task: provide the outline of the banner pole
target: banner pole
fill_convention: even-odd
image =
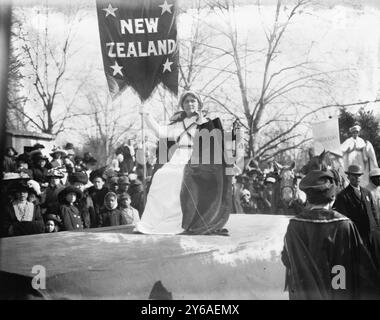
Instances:
[[[141,129],[142,149],[142,153],[143,171],[142,182],[143,186],[144,204],[146,200],[146,154],[145,135],[144,116],[144,105],[142,102],[141,108],[142,112],[141,113]]]

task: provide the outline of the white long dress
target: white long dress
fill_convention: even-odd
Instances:
[[[355,139],[352,137],[344,141],[341,147],[343,154],[343,158],[345,170],[347,170],[349,166],[353,164],[360,165],[364,173],[361,179],[360,185],[363,187],[367,186],[369,182],[369,173],[373,168],[378,168],[378,164],[376,159],[376,155],[374,149],[372,145],[369,141],[364,141],[362,138],[358,137]]]
[[[174,153],[170,161],[163,165],[154,175],[149,191],[145,208],[140,221],[136,226],[136,231],[148,234],[178,234],[184,231],[182,227],[182,219],[183,215],[181,210],[180,193],[182,185],[184,169],[192,154],[192,146],[196,128],[196,117],[192,117],[168,126],[161,126],[159,129],[161,134],[163,132],[165,136],[175,140],[180,136],[180,138],[177,144],[179,146]],[[152,118],[150,118],[147,122],[152,127]],[[189,134],[183,134],[186,127]],[[153,125],[157,127],[157,123]]]

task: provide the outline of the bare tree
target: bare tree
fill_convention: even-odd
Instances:
[[[43,22],[43,30],[37,29],[33,32],[26,27],[27,22],[24,16],[18,35],[25,58],[25,64],[30,66],[30,74],[27,75],[32,81],[37,97],[35,104],[29,98],[29,102],[33,103],[33,109],[38,111],[34,114],[21,109],[17,109],[34,127],[44,133],[57,134],[63,131],[65,121],[72,116],[72,107],[76,98],[84,83],[84,80],[80,81],[70,93],[70,102],[66,105],[61,89],[66,79],[64,77],[67,72],[67,68],[69,61],[73,58],[70,51],[75,34],[74,30],[78,25],[82,18],[78,13],[80,8],[76,8],[76,13],[70,12],[66,12],[67,24],[67,29],[63,37],[58,40],[56,36],[53,40],[49,30],[49,23],[51,23],[50,13],[51,8],[47,6],[39,8],[37,14]],[[56,106],[58,97],[60,100],[58,104],[60,106],[59,111]],[[22,14],[20,9],[20,21],[22,18]]]
[[[205,93],[206,97],[212,100],[235,117],[240,119],[245,124],[249,139],[249,152],[251,157],[267,159],[275,156],[292,148],[296,148],[309,140],[298,127],[306,124],[314,114],[321,110],[334,107],[333,105],[320,105],[307,103],[299,99],[297,93],[301,91],[309,92],[311,96],[323,96],[331,99],[330,89],[334,82],[333,73],[341,73],[349,70],[334,70],[324,71],[318,67],[317,63],[310,61],[307,54],[302,60],[293,64],[283,65],[279,62],[279,57],[282,53],[281,44],[290,25],[300,15],[312,4],[313,0],[302,0],[286,1],[287,5],[284,5],[282,0],[277,0],[273,20],[270,26],[263,25],[266,42],[265,48],[250,48],[247,41],[241,41],[235,16],[236,6],[234,0],[211,0],[207,2],[209,6],[225,23],[225,28],[219,32],[228,41],[228,47],[221,48],[215,45],[214,49],[224,53],[231,58],[231,63],[222,76],[212,83],[212,89]],[[262,79],[259,86],[250,84],[248,75],[252,72],[252,61],[260,62],[262,70],[253,70]],[[231,97],[230,91],[225,91],[222,86],[231,85],[231,78],[236,79],[240,96],[240,102]],[[257,7],[261,11],[261,5],[258,1]],[[211,44],[206,44],[209,48]]]
[[[82,117],[87,124],[86,128],[88,131],[86,138],[85,146],[93,150],[94,154],[98,157],[100,163],[106,164],[110,161],[112,154],[116,147],[123,143],[126,137],[126,134],[130,131],[134,124],[132,120],[125,117],[125,106],[122,105],[121,101],[112,102],[110,96],[105,92],[91,88],[87,90],[86,97],[90,106],[91,106],[87,116]],[[79,128],[80,131],[83,135],[83,128]]]

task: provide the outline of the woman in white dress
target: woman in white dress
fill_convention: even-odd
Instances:
[[[373,169],[378,168],[378,165],[375,152],[373,147],[371,143],[367,140],[362,139],[359,135],[361,128],[357,123],[354,126],[350,128],[351,137],[344,141],[341,147],[343,154],[344,167],[347,170],[349,166],[353,164],[360,165],[364,173],[361,180],[361,186],[366,187],[369,182],[369,172]]]
[[[224,224],[227,220],[224,215],[222,219],[218,218],[218,223],[215,223],[215,216],[210,220],[206,222],[207,218],[201,217],[203,213],[198,210],[200,201],[198,195],[199,192],[197,182],[192,181],[185,169],[188,164],[193,152],[194,139],[200,126],[205,122],[202,116],[202,103],[200,98],[195,92],[187,91],[180,97],[179,106],[184,110],[176,113],[171,119],[172,123],[166,126],[161,126],[147,113],[142,114],[149,128],[160,138],[167,138],[175,142],[176,148],[169,161],[166,163],[154,173],[147,197],[146,205],[140,221],[136,226],[136,231],[147,234],[178,234],[189,230],[191,224],[194,224],[193,210],[197,212],[197,218],[202,219],[203,223],[207,224],[209,222],[214,225],[219,227]],[[191,221],[187,223],[187,227],[184,228],[184,210],[189,211]],[[190,207],[186,203],[188,198],[193,205],[193,209],[183,209]],[[158,163],[163,163],[160,159],[160,155],[157,159]],[[188,185],[183,177],[187,175]],[[220,208],[221,201],[219,201],[218,206]],[[201,233],[207,233],[203,229]],[[210,202],[214,201],[211,196]],[[220,190],[214,190],[220,193]]]

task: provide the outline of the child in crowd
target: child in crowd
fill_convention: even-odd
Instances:
[[[59,211],[59,215],[63,223],[63,227],[65,231],[76,230],[83,230],[83,225],[80,212],[78,208],[75,204],[76,201],[82,198],[82,193],[79,189],[72,186],[69,186],[64,189],[58,194],[58,199],[60,203]]]
[[[137,225],[135,224],[140,221],[140,217],[138,211],[134,208],[131,205],[131,199],[130,195],[126,192],[125,192],[119,195],[120,206],[121,212],[125,219],[127,224]]]
[[[45,233],[51,233],[58,232],[59,230],[59,226],[62,221],[61,220],[59,217],[59,216],[52,214],[46,214],[44,218],[45,222]]]
[[[104,202],[104,207],[101,209],[99,219],[99,226],[101,227],[112,226],[124,225],[128,223],[127,222],[118,205],[117,196],[114,192],[108,192],[105,197]]]

